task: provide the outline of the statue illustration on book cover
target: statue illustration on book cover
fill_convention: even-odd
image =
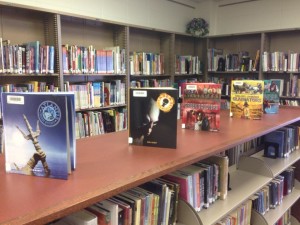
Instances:
[[[42,163],[44,170],[46,176],[50,174],[50,170],[46,161],[46,154],[42,149],[40,145],[38,140],[38,136],[41,134],[39,126],[39,121],[37,121],[37,124],[36,131],[34,132],[26,116],[24,115],[23,115],[29,134],[27,135],[17,126],[16,126],[18,130],[22,133],[23,137],[27,140],[31,140],[34,146],[36,151],[24,167],[20,168],[15,164],[15,165],[18,170],[22,170],[25,174],[32,175],[34,175],[34,170],[33,170],[39,161]]]

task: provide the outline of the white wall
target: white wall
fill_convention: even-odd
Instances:
[[[219,6],[229,3],[239,2],[244,0],[176,0],[188,3],[197,7],[195,9],[176,4],[166,0],[16,0],[0,1],[3,4],[13,4],[40,9],[53,12],[62,13],[73,14],[106,20],[125,23],[131,25],[136,25],[165,30],[173,32],[185,32],[186,25],[193,17],[201,17],[207,20],[210,26],[210,31],[209,35],[218,35],[270,30],[279,29],[300,28],[300,0],[263,0],[229,5],[223,7]]]
[[[0,1],[0,3],[7,4],[13,4],[32,8],[32,7],[48,11],[60,13],[74,14],[111,21],[120,22],[127,24],[132,24],[175,32],[185,32],[186,25],[194,16],[196,10],[182,5],[176,4],[166,0],[11,0],[7,1]]]
[[[242,0],[208,0],[205,2],[200,4],[198,11],[202,13],[201,8],[210,7],[210,12],[209,21],[211,26],[210,29],[210,35],[216,35],[240,33],[258,31],[270,30],[300,28],[300,0],[263,0],[231,5],[222,7],[218,6],[231,2],[237,2]]]

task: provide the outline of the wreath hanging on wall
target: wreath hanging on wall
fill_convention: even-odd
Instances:
[[[187,25],[187,27],[186,32],[193,35],[193,36],[197,36],[200,37],[204,36],[209,33],[209,24],[202,18],[193,18]]]

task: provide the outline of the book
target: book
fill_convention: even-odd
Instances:
[[[176,148],[177,140],[177,102],[178,90],[174,88],[131,88],[130,91],[129,118],[129,144],[136,145],[141,145],[155,147],[172,148]]]
[[[230,113],[230,117],[237,118],[250,119],[257,120],[262,119],[263,111],[263,104],[264,80],[232,80],[231,87]]]
[[[142,209],[143,211],[142,205],[142,201],[139,197],[135,196],[127,191],[120,193],[120,195],[126,198],[130,201],[134,203],[134,207],[135,211],[133,215],[134,217],[133,221],[134,221],[133,225],[140,225],[142,220]]]
[[[139,186],[142,188],[152,192],[158,195],[159,195],[158,212],[158,219],[157,224],[166,224],[167,214],[167,208],[171,206],[169,206],[167,200],[167,196],[169,192],[169,189],[166,183],[163,182],[156,179],[154,180],[152,180],[141,185]]]
[[[219,178],[219,188],[218,192],[219,198],[223,200],[227,198],[228,186],[228,182],[229,164],[229,160],[227,156],[216,155],[206,158],[205,161],[208,162],[213,163],[219,165],[220,169]]]
[[[263,107],[264,113],[269,114],[279,113],[278,112],[279,110],[280,98],[279,94],[280,92],[279,88],[275,81],[269,80],[264,80],[264,86],[263,103]]]
[[[111,225],[111,218],[110,211],[107,210],[95,204],[86,208],[86,212],[87,211],[96,216],[97,220],[97,225]]]
[[[122,218],[121,219],[119,215],[119,224],[120,225],[131,225],[132,219],[132,209],[129,204],[118,199],[114,197],[112,197],[107,200],[109,201],[118,204],[119,209],[123,209],[122,210],[118,215],[122,214]]]
[[[40,42],[38,41],[34,41],[30,42],[27,42],[26,44],[27,54],[29,54],[29,58],[30,66],[28,64],[29,69],[29,73],[33,73],[37,74],[41,72],[40,69]]]
[[[110,219],[110,225],[119,225],[119,218],[121,219],[123,218],[120,218],[120,214],[123,215],[120,212],[119,207],[117,203],[114,203],[108,200],[102,200],[102,201],[95,203],[95,205],[110,212],[110,216],[109,221]]]
[[[278,158],[283,158],[286,150],[285,149],[285,143],[286,141],[285,132],[280,130],[276,130],[269,133],[264,136],[264,156],[266,157],[275,158],[280,157]]]
[[[62,92],[53,93],[49,92],[36,93],[24,92],[2,93],[3,124],[5,137],[5,164],[6,172],[28,175],[62,179],[67,179],[69,174],[75,169],[76,165],[75,119],[74,94]]]
[[[209,83],[184,83],[182,86],[183,90],[181,107],[182,105],[182,128],[190,129],[194,130],[215,131],[219,131],[220,127],[220,120],[221,98],[221,91],[222,89],[221,84]]]
[[[169,224],[171,224],[175,225],[177,221],[178,208],[179,196],[180,186],[178,183],[170,181],[161,177],[162,178],[157,178],[160,180],[164,182],[168,185],[170,191],[171,190],[172,190],[174,194],[171,196],[170,209],[169,220]]]

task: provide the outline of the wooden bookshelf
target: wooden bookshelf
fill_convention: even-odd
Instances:
[[[54,84],[56,87],[60,87],[59,72],[58,42],[58,38],[57,19],[56,14],[37,11],[28,9],[18,8],[7,6],[0,6],[0,16],[1,26],[0,31],[2,40],[9,40],[11,45],[22,45],[28,42],[39,41],[40,45],[50,45],[54,46],[54,50],[55,54],[54,59],[54,74],[45,74],[39,73],[35,74],[31,74],[3,73],[0,74],[1,78],[0,85],[9,84],[20,84],[32,81],[44,81],[48,83]]]
[[[252,121],[229,118],[229,111],[222,111],[221,118],[221,132],[196,132],[189,130],[181,129],[180,121],[178,121],[178,145],[177,149],[154,148],[128,145],[128,132],[126,131],[77,140],[77,167],[67,181],[14,174],[7,174],[4,170],[4,155],[0,155],[0,164],[2,169],[0,173],[0,197],[1,201],[0,212],[0,224],[40,224],[49,222],[57,219],[121,192],[185,166],[244,142],[265,134],[280,127],[296,122],[300,120],[300,109],[294,108],[280,109],[279,114],[271,115],[264,115],[262,120]]]

